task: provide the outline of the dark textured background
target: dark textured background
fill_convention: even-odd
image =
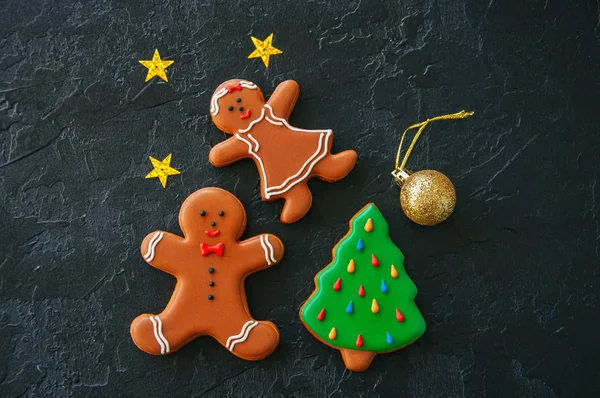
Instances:
[[[0,4],[0,396],[144,396],[178,392],[185,396],[282,397],[330,396],[475,397],[576,397],[600,395],[598,371],[600,205],[599,166],[599,83],[600,6],[594,1],[501,1],[461,0],[351,1],[238,2],[182,0],[157,2],[4,0]],[[138,249],[144,235],[158,228],[179,233],[178,210],[188,194],[206,185],[231,189],[247,207],[249,222],[246,237],[265,231],[279,235],[286,245],[285,261],[246,280],[250,309],[258,319],[271,319],[281,328],[281,345],[271,357],[256,364],[238,359],[209,338],[200,338],[169,357],[152,357],[136,349],[129,336],[129,322],[140,313],[161,311],[173,291],[174,279],[144,263]],[[375,201],[390,222],[392,238],[406,255],[406,268],[420,290],[417,302],[429,326],[421,341],[403,351],[377,357],[368,371],[358,375],[346,370],[338,352],[318,342],[302,326],[296,311],[313,289],[313,275],[331,260],[331,247],[346,233],[348,219],[368,201]],[[268,95],[283,79],[296,79],[302,92],[291,122],[303,128],[332,128],[335,132],[334,151],[355,147],[360,159],[353,173],[340,183],[311,182],[314,206],[301,222],[283,227],[278,218],[282,203],[260,202],[257,172],[250,160],[220,170],[208,165],[209,148],[225,138],[208,119],[209,99],[217,84],[234,76],[254,80]],[[409,164],[412,170],[431,168],[445,172],[455,183],[459,201],[451,220],[431,229],[411,224],[399,210],[398,191],[389,174],[401,129],[424,118],[463,109],[476,111],[475,118],[437,123],[424,135]],[[151,170],[148,154],[163,159],[170,151],[181,176],[170,177],[166,191],[156,181],[142,178]],[[176,63],[166,71],[171,81],[143,83],[147,71],[137,61],[150,58],[155,48]],[[267,70],[259,59],[247,60],[253,48],[249,35],[263,39],[271,32],[283,55],[273,56]]]

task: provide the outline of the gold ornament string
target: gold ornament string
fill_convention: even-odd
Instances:
[[[463,110],[457,113],[444,115],[431,118],[419,123],[409,126],[402,135],[396,157],[395,168],[392,174],[395,178],[398,181],[409,176],[404,168],[415,145],[421,134],[429,123],[440,120],[462,119],[473,115],[475,112],[467,112]],[[400,157],[404,140],[407,132],[415,128],[419,128],[406,152],[406,153],[400,165]]]

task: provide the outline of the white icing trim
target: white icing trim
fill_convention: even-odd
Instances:
[[[169,353],[170,347],[168,340],[164,336],[162,332],[162,320],[157,316],[150,316],[149,318],[153,324],[154,334],[155,338],[159,344],[161,348],[161,354]]]
[[[270,111],[270,118],[274,119],[275,121],[280,123],[290,129],[295,131],[302,132],[307,132],[316,133],[318,132],[323,133],[328,132],[332,132],[332,130],[331,129],[321,130],[310,130],[298,128],[290,125],[289,124],[284,118],[281,118],[275,115],[271,105],[267,104],[263,105]],[[279,123],[271,122],[274,124],[278,124]]]
[[[255,152],[259,152],[258,151],[260,147],[259,143],[250,133],[247,135],[249,139],[253,141],[255,145],[254,150]]]
[[[252,129],[254,125],[262,121],[265,116],[265,108],[263,108],[261,113],[260,117],[252,121],[246,129],[239,129],[237,133],[242,134],[246,133]]]
[[[270,242],[269,243],[268,235],[264,235],[264,240],[266,244],[269,248],[271,262],[276,263],[276,259],[274,257],[274,249]]]
[[[211,100],[211,104],[210,111],[213,116],[215,116],[219,113],[220,109],[217,101],[229,92],[226,87],[223,87],[212,96]],[[241,87],[249,89],[257,89],[257,86],[253,83],[248,81],[242,80],[240,83]]]
[[[271,265],[272,263],[269,257],[269,253],[267,247],[265,243],[265,236],[262,235],[259,237],[261,245],[265,254],[265,258],[267,263],[267,265]]]
[[[273,120],[267,116],[266,119],[268,122],[274,125],[277,125],[282,126],[283,124],[282,122],[278,122]]]
[[[252,324],[247,328],[245,333],[243,337],[232,342],[232,343],[229,349],[232,353],[236,344],[245,342],[247,339],[251,330],[257,326],[258,326],[259,323],[256,321],[255,320],[253,324]]]
[[[322,134],[319,139],[319,144],[318,148],[315,152],[295,174],[289,177],[281,184],[273,187],[269,187],[268,190],[275,190],[280,189],[284,187],[292,180],[298,177],[309,164],[315,157],[319,156],[322,151],[324,134]]]
[[[243,336],[248,326],[254,322],[257,322],[253,320],[248,320],[243,326],[241,331],[238,335],[232,336],[229,337],[226,344],[226,348],[229,349],[230,344],[235,340]]]
[[[240,135],[238,134],[234,134],[235,138],[247,144],[249,149],[248,152],[251,155],[257,160],[261,169],[263,173],[263,180],[265,187],[268,187],[267,177],[265,173],[265,170],[264,165],[261,158],[260,157],[257,153],[253,151],[252,144]]]
[[[149,243],[147,253],[143,256],[146,261],[150,262],[154,259],[155,255],[155,248],[157,245],[162,239],[164,235],[164,232],[157,231],[151,239]]]

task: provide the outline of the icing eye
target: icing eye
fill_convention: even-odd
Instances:
[[[200,213],[201,216],[205,216],[206,214],[207,213],[203,210],[201,210]]]
[[[224,213],[225,214],[223,210],[220,210],[218,214],[218,215],[222,217],[223,215],[224,217]]]
[[[245,109],[243,107],[239,107],[239,111],[243,111]]]
[[[229,106],[228,109],[229,111],[233,111],[234,109],[234,107],[233,106]]]
[[[237,103],[238,101],[238,103],[242,101],[242,99],[241,98],[237,98],[236,101]]]

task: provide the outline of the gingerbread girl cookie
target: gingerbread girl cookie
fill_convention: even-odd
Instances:
[[[261,195],[264,201],[286,200],[280,219],[284,223],[292,223],[302,218],[310,209],[312,202],[312,196],[306,182],[313,177],[329,182],[334,182],[342,179],[352,170],[356,162],[357,154],[352,150],[347,150],[337,154],[330,154],[333,136],[332,130],[304,130],[289,125],[288,120],[299,95],[299,86],[295,81],[289,80],[278,85],[275,91],[266,103],[260,89],[254,84],[245,80],[234,79],[222,83],[215,92],[211,100],[211,115],[213,121],[219,129],[234,136],[212,148],[208,159],[214,166],[221,167],[231,164],[245,158],[253,158],[259,171],[261,182]]]
[[[257,321],[250,315],[244,289],[244,280],[248,275],[276,264],[283,256],[284,246],[276,236],[265,234],[239,242],[246,225],[245,209],[237,198],[229,192],[216,188],[205,188],[195,192],[184,201],[179,216],[179,221],[184,237],[161,231],[156,231],[146,236],[141,245],[141,252],[145,260],[154,267],[171,274],[177,278],[176,287],[166,308],[158,315],[142,314],[132,322],[130,331],[133,341],[141,350],[154,355],[164,355],[175,351],[197,337],[209,334],[235,355],[246,360],[260,360],[271,354],[279,344],[279,332],[275,325],[268,321]]]

